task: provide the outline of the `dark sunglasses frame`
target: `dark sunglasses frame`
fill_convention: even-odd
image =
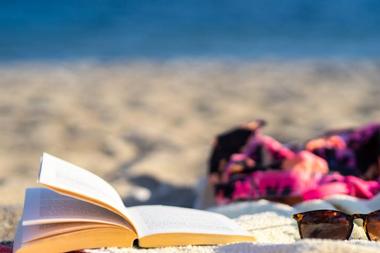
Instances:
[[[367,237],[371,242],[371,239],[367,229],[368,219],[369,216],[374,215],[380,215],[380,210],[377,210],[367,214],[354,214],[350,215],[340,211],[334,210],[314,210],[312,211],[304,212],[291,215],[293,216],[291,217],[297,221],[297,222],[299,233],[302,240],[304,237],[302,234],[301,226],[303,218],[307,215],[313,215],[313,213],[318,214],[324,213],[328,214],[330,212],[337,212],[345,217],[346,217],[347,221],[349,221],[350,226],[348,230],[348,234],[345,239],[348,240],[351,236],[354,225],[353,223],[355,219],[362,219],[363,221],[363,226]]]

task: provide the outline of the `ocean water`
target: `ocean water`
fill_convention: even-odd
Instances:
[[[56,60],[79,59],[112,60],[191,58],[229,58],[246,59],[271,58],[380,58],[380,1],[376,0],[234,0],[227,1],[219,0],[200,0],[186,1],[177,0],[67,0],[63,1],[37,0],[32,1],[2,0],[0,4],[0,62],[35,60]]]

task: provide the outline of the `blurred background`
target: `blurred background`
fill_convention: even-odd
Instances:
[[[195,190],[198,178],[206,174],[207,161],[214,135],[241,123],[258,118],[266,119],[269,124],[265,132],[282,141],[301,143],[329,129],[354,126],[378,120],[380,116],[380,2],[376,0],[319,0],[293,0],[281,1],[267,0],[203,1],[135,0],[77,0],[55,1],[43,0],[29,1],[3,0],[0,4],[0,205],[22,205],[24,189],[35,185],[39,167],[39,156],[45,151],[97,173],[115,186],[128,206],[143,203],[156,203],[191,206],[195,196]]]

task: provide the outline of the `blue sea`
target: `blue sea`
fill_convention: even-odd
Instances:
[[[0,62],[39,60],[70,60],[93,59],[101,61],[145,59],[216,58],[250,59],[267,58],[344,58],[365,58],[376,59],[380,57],[380,0],[232,0],[228,1],[218,0],[134,0],[66,0],[62,1],[44,0],[23,1],[11,0],[1,0],[0,5]]]

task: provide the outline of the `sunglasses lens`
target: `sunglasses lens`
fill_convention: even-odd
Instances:
[[[299,227],[302,238],[309,238],[332,239],[340,239],[342,240],[347,239],[352,229],[352,225],[349,219],[345,214],[335,211],[318,211],[314,212],[305,213],[303,216]]]
[[[373,241],[380,241],[380,211],[377,211],[372,213],[367,216],[367,230],[369,238]]]

